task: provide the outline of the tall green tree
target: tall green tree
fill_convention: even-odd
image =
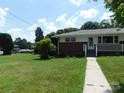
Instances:
[[[111,22],[110,20],[112,28],[116,28],[120,26],[119,25],[116,20],[112,19],[111,18]]]
[[[114,14],[113,13],[112,17],[116,22],[114,23],[117,23],[116,26],[123,27],[124,27],[124,0],[104,0],[105,6],[105,7],[110,10],[108,11],[112,11]],[[92,1],[99,1],[97,0],[89,0]]]
[[[53,36],[57,34],[54,32],[52,32],[46,35],[47,38],[51,38]]]
[[[113,17],[117,22],[120,27],[124,27],[124,0],[111,0],[111,3],[110,0],[105,0],[105,7],[114,13]]]
[[[35,35],[36,37],[35,42],[37,42],[44,38],[42,29],[40,27],[36,27],[38,28],[35,30]]]
[[[99,23],[97,22],[88,21],[81,26],[81,30],[82,30],[85,29],[83,30],[88,29],[98,29],[99,27]]]
[[[76,28],[64,28],[66,29],[61,29],[57,30],[56,34],[60,34],[64,33],[73,32],[79,30]]]
[[[114,25],[110,23],[109,20],[102,20],[99,25],[100,25],[100,28],[112,28],[113,26]]]
[[[13,42],[13,41],[10,35],[5,33],[0,33],[0,47],[2,48],[4,55],[10,55],[13,48],[14,47]]]
[[[20,49],[31,49],[31,42],[27,42],[27,40],[26,39],[22,39],[19,37],[20,38],[16,38],[14,42],[14,44],[19,46]]]

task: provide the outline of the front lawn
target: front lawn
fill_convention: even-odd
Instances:
[[[103,71],[106,77],[111,85],[116,85],[120,84],[120,86],[119,87],[115,87],[113,88],[117,88],[117,90],[113,92],[118,93],[124,93],[124,56],[119,57],[119,56],[116,57],[98,57],[97,60]]]
[[[82,93],[85,72],[86,60],[85,58],[55,58],[47,60],[39,60],[39,58],[37,55],[27,54],[16,54],[18,55],[4,56],[0,56],[0,93]]]

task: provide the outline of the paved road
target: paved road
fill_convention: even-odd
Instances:
[[[113,93],[111,88],[104,75],[96,61],[96,58],[90,57],[87,58],[88,63],[87,61],[86,74],[85,81],[83,93]]]

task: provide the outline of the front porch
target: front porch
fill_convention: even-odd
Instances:
[[[124,53],[124,44],[113,44],[107,43],[105,44],[94,44],[94,49],[90,50],[88,50],[88,48],[86,44],[85,44],[83,48],[85,48],[82,50],[86,50],[83,52],[85,52],[85,56],[101,56],[110,55],[108,56],[112,55],[110,56],[115,55],[123,55]]]
[[[121,41],[119,36],[117,35],[102,35],[104,36],[91,37],[91,35],[88,39],[88,41],[87,45],[84,45],[85,49],[83,49],[87,51],[85,51],[86,53],[85,52],[86,55],[84,56],[98,56],[105,55],[109,56],[107,55],[123,54],[124,52],[124,44],[123,46],[124,42],[123,44],[122,41]]]

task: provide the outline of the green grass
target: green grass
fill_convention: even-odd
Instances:
[[[121,88],[119,88],[115,91],[113,92],[118,93],[124,93],[124,56],[119,56],[121,57],[118,56],[116,57],[98,57],[97,60],[103,71],[110,84],[110,85],[117,84],[118,85],[119,83]]]
[[[27,54],[16,54],[18,55],[4,56],[0,56],[0,93],[82,93],[85,72],[86,60],[85,58],[54,58],[47,60],[39,60],[37,55]]]

